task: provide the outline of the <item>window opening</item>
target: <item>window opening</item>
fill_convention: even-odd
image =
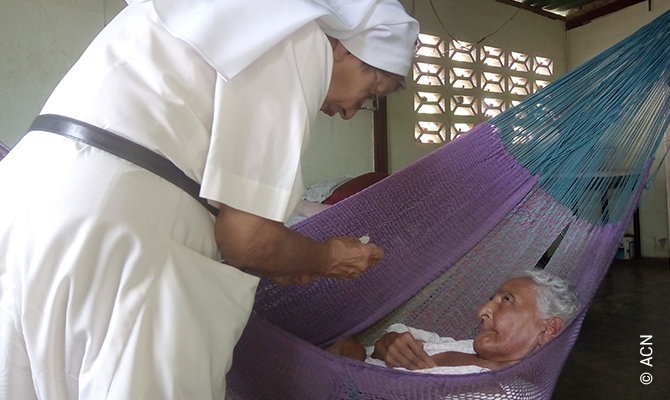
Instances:
[[[470,69],[461,68],[453,67],[450,72],[450,83],[453,88],[462,89],[474,89],[477,85],[476,78],[474,70]]]
[[[501,49],[489,46],[483,46],[481,50],[481,54],[480,56],[483,64],[494,67],[503,67],[505,63],[504,62],[504,54]]]
[[[446,112],[446,102],[444,98],[441,93],[423,92],[417,92],[415,95],[415,112],[422,114],[442,114]]]
[[[460,40],[447,40],[437,35],[421,33],[418,38],[415,59],[413,65],[413,78],[409,88],[414,91],[414,111],[416,118],[414,132],[415,140],[424,143],[434,143],[441,144],[456,139],[479,123],[517,105],[523,98],[536,92],[549,84],[553,78],[554,70],[553,60],[545,55],[520,51],[499,46],[479,45]]]
[[[504,93],[504,85],[503,78],[502,74],[492,73],[488,72],[484,72],[482,78],[483,78],[482,85],[482,89],[485,91],[497,93]]]
[[[439,122],[418,121],[415,127],[415,139],[423,143],[442,143],[446,142],[446,138],[444,124]]]
[[[417,55],[436,58],[440,58],[444,57],[445,53],[445,45],[443,40],[437,36],[429,35],[419,35],[417,46]]]
[[[476,55],[475,46],[471,43],[460,41],[453,40],[450,42],[449,53],[449,59],[460,62],[470,63],[474,63],[476,60]]]
[[[543,57],[535,57],[534,68],[535,73],[540,75],[551,76],[553,73],[553,61],[547,58]]]
[[[433,85],[440,86],[444,85],[445,81],[445,75],[444,68],[437,64],[424,63],[420,62],[416,62],[414,65],[414,80],[417,84],[422,85]]]
[[[511,51],[509,57],[510,69],[515,71],[526,72],[530,71],[529,62],[529,55],[512,51]]]

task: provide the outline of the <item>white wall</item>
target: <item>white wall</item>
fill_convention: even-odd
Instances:
[[[306,187],[320,181],[337,178],[344,176],[357,176],[374,170],[373,132],[372,111],[359,111],[355,117],[348,121],[343,120],[338,116],[330,117],[320,112],[311,135],[310,144],[302,158],[303,178]]]
[[[347,175],[356,175],[373,170],[372,118],[369,112],[354,118],[361,119],[350,124],[337,117],[332,118],[320,117],[315,128],[312,142],[303,161],[305,180],[307,185],[317,181]],[[526,11],[521,9],[516,17],[498,32],[485,40],[483,44],[533,53],[540,53],[554,60],[556,77],[566,72],[566,37],[564,23]],[[491,0],[442,0],[433,2],[442,21],[456,39],[474,42],[492,33],[506,22],[519,9]],[[439,147],[435,145],[418,143],[414,139],[415,115],[413,111],[413,94],[410,89],[399,93],[391,94],[388,99],[389,164],[391,173],[397,171]],[[414,16],[421,22],[421,32],[444,37],[448,36],[440,25],[428,2],[424,0],[399,0],[408,12],[412,12],[412,3],[414,3]]]
[[[559,77],[566,72],[566,40],[565,25],[561,20],[556,20],[492,0],[441,0],[433,2],[440,20],[454,38],[473,43],[491,34],[503,26],[498,32],[488,37],[482,44],[550,58],[554,61],[554,76]],[[416,119],[413,109],[413,91],[407,90],[389,98],[389,139],[391,172],[395,172],[439,147],[434,144],[423,144],[414,140],[414,126]],[[421,23],[421,32],[437,36],[449,40],[450,38],[440,24],[428,1],[414,0],[400,0],[407,10],[411,10],[414,2],[415,16]],[[516,13],[514,19],[505,24]]]
[[[94,37],[126,4],[123,0],[0,0],[0,141],[12,147],[17,143],[41,108],[55,86],[78,58]]]
[[[670,9],[670,0],[652,0],[649,12],[647,1],[637,4],[593,21],[586,25],[568,31],[568,65],[571,70],[580,65],[628,36],[666,11]],[[661,257],[665,258],[669,256],[668,247],[668,213],[667,176],[664,164],[659,166],[659,162],[663,157],[665,149],[660,147],[656,155],[657,160],[651,170],[655,170],[660,167],[660,171],[649,190],[645,193],[639,208],[640,214],[642,257]],[[632,224],[628,229],[629,233],[633,233]]]
[[[0,0],[0,141],[12,147],[20,140],[54,88],[96,35],[126,4],[125,0]],[[348,122],[338,117],[330,118],[324,115],[319,116],[312,136],[310,149],[304,157],[304,177],[307,185],[325,179],[348,175],[358,175],[373,170],[373,149],[372,116],[370,112],[363,112]]]
[[[17,143],[56,85],[94,37],[125,5],[125,0],[0,0],[0,140],[11,147]],[[647,2],[640,3],[572,30],[565,34],[563,23],[523,10],[497,33],[486,39],[485,44],[506,48],[513,47],[520,51],[541,52],[554,60],[556,77],[583,63],[670,8],[670,0],[652,0],[652,12],[647,11]],[[346,175],[357,175],[373,170],[372,116],[370,112],[362,112],[349,122],[336,117],[319,116],[303,164],[304,180],[307,185],[323,180]],[[476,41],[498,29],[516,12],[516,8],[490,0],[441,0],[434,3],[440,18],[452,35],[461,40]],[[419,144],[413,138],[412,92],[408,90],[389,96],[389,138],[391,171],[396,171],[435,149],[436,145]],[[668,257],[668,225],[666,172],[662,168],[659,175],[641,203],[642,252],[644,257]],[[422,25],[422,32],[445,37],[445,33],[427,1],[400,0],[409,12],[414,4],[415,15]]]
[[[44,103],[52,90],[94,37],[125,5],[125,0],[0,0],[0,107],[0,140],[12,147],[16,144]],[[303,159],[304,182],[308,185],[323,180],[346,175],[358,175],[373,170],[373,147],[372,116],[370,112],[362,112],[350,121],[320,115],[317,120],[309,147]],[[501,26],[518,9],[490,0],[442,0],[436,3],[442,19],[454,35],[463,40],[477,40]],[[501,46],[511,43],[522,43],[522,48],[547,50],[555,60],[558,76],[565,70],[565,50],[563,24],[522,10],[514,20],[484,43]],[[395,171],[433,150],[435,146],[419,144],[413,141],[412,95],[408,92],[389,96],[389,122],[391,171]],[[415,1],[417,18],[421,21],[424,32],[443,34],[426,1]],[[403,0],[403,4],[410,10],[412,2]]]

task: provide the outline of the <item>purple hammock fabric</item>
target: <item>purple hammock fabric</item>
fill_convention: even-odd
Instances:
[[[356,280],[345,282],[322,278],[306,286],[279,287],[264,279],[258,289],[254,313],[235,350],[233,366],[227,377],[229,399],[423,399],[450,398],[549,399],[563,365],[577,337],[590,299],[605,275],[643,187],[640,183],[627,217],[615,225],[596,226],[578,218],[541,189],[537,178],[520,166],[501,142],[493,126],[484,122],[460,138],[363,191],[299,224],[295,229],[319,241],[331,236],[367,236],[386,251],[384,260]],[[460,339],[473,338],[479,320],[475,310],[513,273],[534,265],[548,247],[560,236],[560,244],[546,269],[567,276],[575,283],[585,304],[579,314],[556,338],[517,364],[494,372],[456,376],[422,374],[393,370],[335,356],[321,349],[343,334],[355,335],[367,346],[393,321]]]
[[[1,142],[0,143],[0,160],[1,160],[8,154],[10,150],[6,145]]]

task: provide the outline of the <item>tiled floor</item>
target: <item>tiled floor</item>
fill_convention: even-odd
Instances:
[[[579,337],[564,367],[554,393],[553,400],[594,399],[670,399],[670,265],[668,259],[645,259],[640,260],[615,260],[606,277],[599,288],[588,311]],[[641,376],[648,372],[653,380],[647,385],[641,384]],[[640,335],[652,335],[648,346],[639,344],[644,340]],[[650,367],[641,363],[646,357],[640,353],[651,354]]]

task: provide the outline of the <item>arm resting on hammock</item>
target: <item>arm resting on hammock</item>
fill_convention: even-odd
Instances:
[[[285,227],[282,223],[263,218],[222,204],[215,225],[215,232],[217,243],[226,262],[235,267],[248,269],[275,280],[280,284],[299,283],[306,283],[321,276],[333,277],[340,279],[351,279],[357,277],[368,268],[374,266],[383,256],[383,251],[375,245],[362,243],[354,238],[330,238],[323,242],[317,242],[299,233]]]
[[[392,367],[401,367],[411,370],[423,369],[443,366],[446,367],[453,367],[473,365],[494,370],[510,364],[510,362],[504,363],[495,362],[482,359],[478,355],[454,351],[450,351],[429,355],[424,351],[422,342],[414,338],[410,332],[386,332],[375,344],[374,351],[372,357],[382,360],[388,365]]]
[[[401,367],[412,370],[431,368],[437,366],[434,360],[424,351],[422,342],[415,339],[410,332],[405,332],[401,333],[395,332],[386,332],[380,339],[375,342],[374,349],[371,357],[383,360],[388,366],[395,367]]]
[[[478,355],[465,353],[454,351],[446,351],[448,352],[439,353],[432,355],[431,358],[436,362],[437,366],[447,366],[456,367],[461,366],[474,365],[492,370],[501,368],[511,364],[514,362],[503,363],[490,361],[482,359]]]

